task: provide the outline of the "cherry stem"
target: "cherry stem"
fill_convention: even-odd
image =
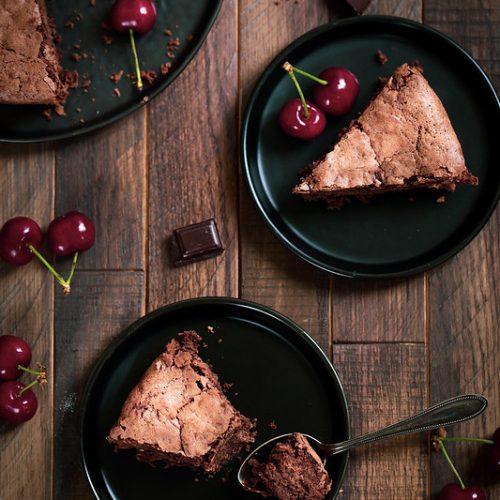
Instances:
[[[440,439],[445,442],[476,442],[486,444],[494,444],[496,443],[492,440],[480,438],[457,437],[456,437],[447,437],[443,438]]]
[[[142,91],[143,85],[138,56],[135,42],[134,33],[132,28],[129,28],[129,32],[132,48],[134,58],[136,74],[137,76],[137,88]]]
[[[31,382],[31,383],[26,386],[21,390],[19,392],[17,395],[19,397],[26,391],[35,385],[39,383],[39,381],[40,380],[36,379]]]
[[[65,280],[62,277],[43,256],[34,246],[30,244],[28,248],[47,268],[53,275],[57,281],[63,288],[64,294],[68,294],[70,291],[70,284]]]
[[[442,439],[440,439],[439,442],[439,447],[452,470],[458,480],[460,484],[461,489],[464,490],[466,489],[465,485],[462,479],[447,452]]]
[[[72,265],[71,268],[69,276],[66,281],[68,285],[69,286],[73,277],[75,270],[78,257],[78,252],[76,252],[73,257]]]
[[[314,81],[319,84],[323,85],[327,85],[328,81],[319,78],[311,74],[296,67],[294,67],[290,65],[293,71],[296,73],[306,77]]]
[[[293,67],[290,63],[286,62],[285,62],[282,67],[282,68],[286,70],[294,83],[296,87],[300,97],[304,111],[304,115],[306,119],[309,117],[309,112],[307,104],[304,95],[300,86],[293,72]]]
[[[45,377],[45,372],[43,371],[36,371],[25,367],[21,365],[17,365],[16,368],[25,372],[29,373],[33,375],[41,376]]]

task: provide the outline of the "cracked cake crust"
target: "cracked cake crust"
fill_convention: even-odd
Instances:
[[[63,81],[60,63],[60,54],[54,43],[56,35],[54,27],[47,14],[44,0],[0,0],[0,104],[40,104],[55,105],[64,103],[67,93],[67,84]]]
[[[235,457],[244,446],[253,442],[255,437],[254,422],[237,411],[225,396],[217,377],[206,363],[198,356],[198,346],[201,339],[195,331],[188,331],[181,334],[166,345],[166,351],[156,358],[126,400],[116,423],[110,431],[107,439],[116,449],[133,448],[137,450],[136,459],[149,463],[158,462],[165,467],[176,466],[200,467],[207,472],[217,472],[223,463]]]
[[[403,63],[393,74],[359,117],[351,122],[331,151],[310,166],[292,192],[308,199],[324,199],[340,207],[347,196],[360,196],[425,187],[454,191],[456,184],[478,184],[478,179],[469,172],[465,164],[462,149],[448,116],[441,102],[418,69]]]

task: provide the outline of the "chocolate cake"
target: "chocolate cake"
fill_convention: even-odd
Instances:
[[[250,459],[248,465],[251,469],[250,479],[245,485],[245,489],[254,492],[258,492],[264,497],[272,497],[281,500],[323,500],[330,491],[332,483],[321,459],[303,435],[299,433],[294,433],[287,440],[278,442],[271,451],[266,461],[262,463],[256,459]]]
[[[56,33],[52,23],[48,17],[44,0],[0,0],[0,104],[42,104],[55,105],[63,103],[67,95],[67,86],[62,75],[59,52],[55,46]]]
[[[417,68],[404,64],[396,70],[358,118],[352,121],[331,151],[310,166],[292,192],[308,200],[323,199],[331,208],[338,208],[351,196],[364,197],[386,192],[408,190],[416,188],[433,188],[454,191],[456,184],[478,184],[478,179],[468,171],[460,145],[443,105],[422,74]]]
[[[106,440],[118,449],[133,448],[137,450],[136,456],[138,460],[167,467],[182,466],[200,468],[209,473],[218,471],[222,464],[234,458],[246,445],[255,442],[255,423],[237,411],[223,393],[218,377],[198,355],[198,350],[201,339],[195,331],[185,331],[167,344],[166,351],[156,358],[126,399],[117,422],[110,430]]]

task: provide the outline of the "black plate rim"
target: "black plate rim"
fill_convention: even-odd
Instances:
[[[157,86],[149,93],[143,93],[142,98],[137,102],[120,112],[113,115],[106,119],[88,126],[84,125],[78,130],[68,133],[60,133],[33,138],[25,138],[19,139],[0,136],[0,143],[30,144],[57,141],[76,137],[98,130],[124,118],[142,107],[150,103],[153,99],[167,88],[172,83],[173,83],[189,64],[196,55],[204,43],[216,20],[220,12],[224,0],[215,0],[214,9],[199,37],[192,45],[191,49],[185,58],[164,80],[161,84]],[[144,95],[148,98],[147,102],[143,101]]]
[[[500,198],[500,183],[497,187],[496,194],[492,199],[489,205],[467,236],[448,250],[437,257],[422,264],[400,270],[379,272],[352,271],[326,263],[310,255],[297,246],[288,238],[284,235],[277,225],[273,223],[258,195],[252,176],[252,171],[247,144],[250,124],[261,90],[271,73],[286,60],[289,54],[301,45],[322,34],[336,28],[357,24],[399,24],[406,28],[419,29],[438,37],[465,56],[476,69],[496,101],[500,118],[500,100],[495,89],[488,76],[474,58],[467,52],[465,48],[448,36],[431,27],[419,22],[395,16],[377,15],[368,15],[338,20],[324,24],[307,32],[295,40],[284,49],[272,60],[258,79],[247,103],[240,131],[240,158],[242,166],[244,180],[253,202],[259,213],[273,234],[290,250],[303,260],[323,271],[346,278],[357,279],[386,279],[411,276],[431,269],[442,264],[465,248],[478,234],[488,221],[496,207]]]
[[[335,368],[330,360],[309,333],[285,315],[259,303],[239,298],[214,296],[206,296],[177,301],[160,307],[144,315],[121,331],[107,346],[101,353],[93,367],[85,385],[80,406],[79,442],[80,452],[80,462],[82,466],[85,478],[93,494],[97,500],[106,500],[110,497],[101,497],[95,487],[89,469],[84,451],[84,429],[87,416],[88,401],[92,393],[97,378],[102,368],[120,345],[125,342],[140,329],[150,321],[158,317],[175,311],[200,305],[210,305],[227,306],[251,310],[258,314],[263,314],[283,324],[288,328],[292,330],[316,352],[326,368],[330,371],[334,381],[339,391],[339,403],[342,407],[345,418],[346,435],[348,440],[351,436],[351,419],[345,389]],[[340,467],[339,482],[334,486],[335,490],[333,500],[337,497],[346,475],[349,455],[346,451]]]

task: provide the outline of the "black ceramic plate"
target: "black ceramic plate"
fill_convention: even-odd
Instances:
[[[136,39],[142,69],[159,72],[161,63],[172,62],[171,71],[165,76],[160,75],[152,85],[146,85],[140,94],[134,87],[129,78],[123,77],[116,85],[109,79],[109,75],[123,69],[127,73],[134,73],[133,59],[128,36],[112,33],[113,43],[106,46],[100,38],[105,31],[100,27],[109,12],[112,1],[97,1],[95,7],[90,6],[89,0],[47,0],[49,14],[53,17],[62,40],[60,46],[63,52],[63,68],[78,70],[82,84],[85,72],[92,83],[86,93],[83,88],[72,90],[65,106],[66,117],[55,117],[50,123],[41,115],[46,106],[0,106],[0,141],[11,142],[35,142],[72,137],[104,126],[128,114],[144,104],[143,97],[147,96],[150,100],[169,85],[184,69],[201,46],[216,18],[223,0],[165,0],[157,1],[157,22],[151,32]],[[178,37],[181,43],[173,59],[166,56],[167,41],[173,37]],[[85,53],[89,57],[76,62],[71,58],[74,53]],[[65,26],[68,21],[75,22],[72,29]],[[164,34],[166,28],[172,32],[171,37]],[[121,98],[114,93],[115,87],[119,89]],[[75,45],[80,45],[81,49],[75,49]]]
[[[423,271],[443,262],[464,247],[482,228],[497,203],[500,189],[500,173],[497,150],[500,117],[498,97],[481,68],[460,46],[442,34],[421,24],[398,18],[370,16],[349,19],[319,27],[295,41],[272,62],[261,77],[249,101],[242,127],[241,151],[243,168],[247,184],[258,209],[272,230],[285,245],[305,260],[326,271],[349,277],[386,277],[407,275]],[[389,75],[400,64],[417,60],[423,64],[426,77],[444,104],[463,148],[467,165],[480,181],[479,187],[459,186],[454,194],[446,194],[446,203],[437,205],[436,200],[441,193],[433,191],[392,194],[375,197],[367,204],[354,202],[337,212],[326,210],[322,203],[307,203],[290,193],[302,169],[330,149],[341,129],[364,108],[376,91],[378,76]],[[360,81],[360,94],[352,112],[342,118],[330,119],[326,131],[314,141],[304,142],[286,136],[279,127],[277,117],[280,108],[289,99],[295,96],[295,90],[289,78],[280,67],[285,60],[315,75],[328,66],[344,66],[353,71]],[[389,62],[382,67],[374,58],[378,48],[389,57]],[[301,77],[305,92],[308,96],[313,83]]]
[[[103,354],[89,379],[84,400],[81,434],[81,449],[86,475],[97,498],[126,500],[159,498],[177,500],[229,500],[258,498],[254,495],[243,492],[237,484],[235,466],[226,484],[218,477],[206,480],[188,469],[156,469],[136,461],[132,451],[114,452],[104,439],[117,418],[125,398],[155,357],[163,351],[165,344],[179,332],[195,328],[209,346],[200,350],[201,357],[210,362],[221,381],[235,383],[227,396],[244,415],[258,418],[257,445],[272,437],[286,432],[301,431],[331,442],[346,439],[349,433],[349,417],[344,393],[336,372],[317,344],[302,329],[280,314],[256,304],[230,298],[202,298],[172,304],[147,315],[128,328]],[[329,498],[334,498],[340,488],[347,461],[347,454],[328,460],[328,468],[335,486]],[[268,427],[272,420],[278,425],[275,431]],[[214,327],[215,333],[206,332],[209,325]]]

